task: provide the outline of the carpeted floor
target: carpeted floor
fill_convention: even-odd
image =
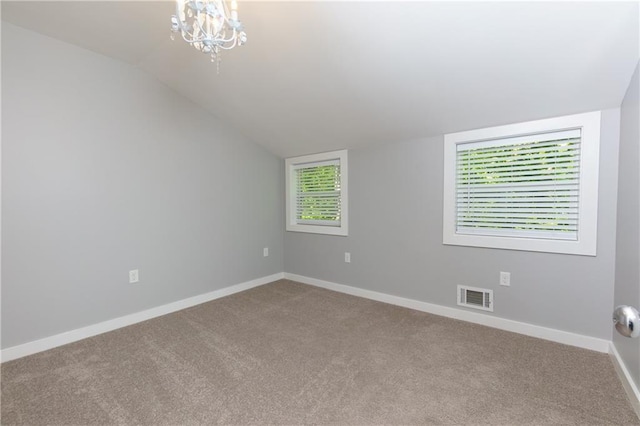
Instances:
[[[172,424],[509,424],[639,424],[607,355],[397,307],[284,280],[65,346],[1,365],[1,424]]]

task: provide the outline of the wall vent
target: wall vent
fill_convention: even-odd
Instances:
[[[472,287],[457,285],[458,300],[457,305],[493,312],[493,290]]]

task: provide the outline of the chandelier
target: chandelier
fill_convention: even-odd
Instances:
[[[176,14],[171,17],[171,40],[175,39],[175,34],[179,32],[184,40],[202,53],[209,54],[212,62],[217,62],[219,68],[220,50],[228,50],[233,48],[237,45],[244,45],[247,39],[242,23],[238,20],[237,0],[230,0],[230,12],[224,0],[176,0]]]

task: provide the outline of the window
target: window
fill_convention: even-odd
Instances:
[[[600,125],[600,112],[588,113],[445,135],[444,144],[445,175],[444,179],[443,244],[587,255],[596,256],[597,209]]]
[[[293,231],[348,236],[347,217],[348,206],[347,193],[347,150],[338,151],[291,158],[285,160],[286,174],[286,211],[287,231]]]

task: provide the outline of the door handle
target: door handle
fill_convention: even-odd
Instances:
[[[624,336],[632,338],[640,336],[640,313],[634,307],[623,305],[616,307],[613,314],[613,322],[617,331]]]

